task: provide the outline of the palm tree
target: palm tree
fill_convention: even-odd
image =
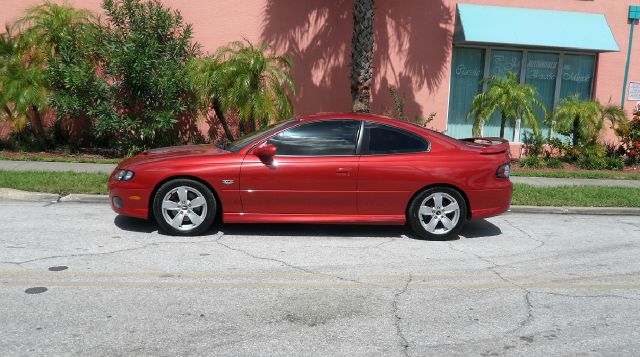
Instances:
[[[58,46],[73,34],[73,32],[91,30],[94,25],[96,20],[94,15],[90,11],[82,9],[78,9],[68,6],[58,5],[48,1],[41,5],[33,7],[27,10],[25,16],[18,20],[16,24],[23,32],[22,37],[30,36],[34,44],[47,47],[48,55],[55,55]]]
[[[558,133],[569,134],[572,136],[572,145],[577,146],[581,142],[595,142],[599,133],[603,126],[605,119],[609,119],[613,128],[618,124],[626,121],[626,115],[621,107],[614,105],[608,105],[604,106],[595,100],[582,100],[578,94],[562,99],[552,116],[550,124]]]
[[[14,33],[16,26],[6,26],[6,31],[0,37],[0,106],[3,110],[5,118],[12,121],[15,129],[20,132],[29,122],[29,118],[33,115],[33,124],[32,128],[34,136],[39,140],[41,146],[46,146],[46,141],[41,114],[47,107],[48,90],[46,86],[45,57],[31,41],[34,38],[22,37],[20,33]]]
[[[2,88],[0,95],[0,106],[3,110],[6,117],[14,122],[14,127],[19,131],[29,121],[29,117],[33,118],[34,135],[38,138],[41,146],[46,146],[47,142],[42,119],[42,113],[47,109],[50,95],[49,82],[47,76],[47,69],[48,61],[54,57],[57,49],[65,36],[70,36],[73,31],[78,31],[77,25],[81,24],[86,25],[90,24],[92,18],[89,12],[47,2],[42,5],[27,10],[26,15],[11,26],[6,26],[6,32],[0,36],[0,81]]]
[[[493,115],[493,113],[499,110],[501,115],[500,137],[504,137],[504,130],[508,120],[514,123],[519,116],[522,124],[531,127],[536,135],[539,134],[539,127],[535,112],[535,107],[541,108],[546,112],[545,106],[537,98],[537,91],[533,86],[526,84],[521,84],[518,80],[517,74],[513,72],[509,72],[506,76],[492,76],[486,80],[488,87],[487,91],[479,94],[474,99],[466,119],[475,117],[473,128],[474,135],[479,136],[484,123]]]
[[[200,107],[206,114],[212,107],[224,130],[226,136],[229,141],[233,141],[234,137],[226,120],[225,111],[222,106],[221,96],[226,87],[227,80],[223,77],[224,71],[222,67],[224,65],[219,62],[217,58],[211,56],[202,58],[195,58],[188,63],[185,70],[185,75],[191,90],[196,96]]]
[[[251,131],[256,131],[256,119],[262,128],[270,122],[281,120],[292,116],[292,105],[288,93],[295,94],[295,85],[290,73],[292,63],[288,57],[271,54],[269,45],[263,44],[257,47],[247,40],[234,42],[218,50],[215,56],[218,61],[224,63],[221,67],[225,90],[220,95],[221,108],[234,108],[237,112],[241,123],[248,123]]]
[[[353,12],[353,30],[351,60],[351,73],[350,77],[351,81],[352,109],[355,112],[363,112],[367,113],[371,112],[371,92],[372,70],[374,35],[374,21],[375,15],[374,0],[355,0]]]

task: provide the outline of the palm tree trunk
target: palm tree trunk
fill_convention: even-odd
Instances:
[[[362,112],[369,113],[371,110],[371,96],[372,64],[374,37],[374,16],[375,18],[374,0],[355,0],[353,14],[352,60],[351,79],[352,111],[357,112]]]
[[[34,115],[34,128],[36,129],[36,133],[34,133],[39,142],[42,147],[42,148],[46,148],[47,144],[47,142],[43,125],[42,120],[41,114],[36,106],[32,106],[32,108]]]
[[[256,125],[256,121],[254,116],[252,114],[249,119],[249,128],[250,132],[255,132],[257,130]]]
[[[504,112],[502,112],[501,115],[501,121],[500,134],[499,134],[501,139],[502,138],[504,137],[504,133],[506,124],[506,120],[507,120],[506,116]]]
[[[579,142],[579,134],[580,120],[580,116],[578,115],[574,118],[573,125],[572,137],[573,141],[573,146],[578,146]]]
[[[235,140],[227,122],[222,109],[220,103],[218,99],[215,99],[213,103],[213,107],[214,111],[224,130],[226,136],[229,141],[233,141]]]

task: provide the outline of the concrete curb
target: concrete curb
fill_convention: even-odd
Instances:
[[[0,188],[0,198],[5,199],[12,200],[38,202],[57,202],[60,196],[61,195],[50,193],[30,192],[7,188]]]
[[[36,202],[82,203],[100,203],[109,204],[109,197],[106,195],[84,194],[71,194],[63,196],[58,194],[34,192],[24,191],[6,188],[0,188],[0,199]],[[510,213],[543,214],[609,215],[617,215],[640,216],[640,208],[624,207],[562,207],[540,206],[516,206],[511,206]]]
[[[517,213],[540,214],[564,214],[587,215],[617,215],[636,216],[640,216],[640,208],[626,207],[563,207],[541,206],[511,206],[510,213]]]
[[[86,203],[109,203],[109,195],[83,194],[70,194],[65,196],[60,197],[59,202],[65,202]]]

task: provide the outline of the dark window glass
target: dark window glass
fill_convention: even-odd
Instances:
[[[270,138],[268,142],[276,146],[277,155],[314,156],[349,155],[354,155],[356,150],[358,132],[361,124],[360,121],[350,120],[328,120],[303,124],[284,131]]]
[[[366,128],[368,135],[368,142],[363,146],[367,149],[364,154],[376,155],[377,154],[390,154],[407,153],[424,152],[428,150],[428,143],[425,139],[407,131],[397,128],[377,123],[367,123]]]

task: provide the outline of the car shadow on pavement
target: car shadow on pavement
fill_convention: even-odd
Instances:
[[[412,233],[403,226],[381,225],[340,225],[332,224],[328,225],[322,224],[225,224],[219,227],[220,231],[228,235],[250,235],[283,236],[307,236],[330,237],[364,237],[383,238],[408,236]]]
[[[150,233],[158,230],[157,225],[152,221],[143,219],[117,215],[114,220],[114,224],[119,228],[123,230],[134,232],[145,233]]]
[[[398,238],[420,239],[408,227],[393,225],[356,225],[292,224],[215,224],[210,231],[211,234],[219,231],[227,235],[272,236],[345,237]],[[460,233],[460,237],[469,238],[491,237],[502,234],[501,228],[483,219],[467,222]],[[157,225],[154,221],[117,215],[114,220],[114,224],[120,229],[132,232],[147,233],[158,231]],[[160,230],[158,234],[165,235]]]
[[[467,238],[474,238],[491,237],[500,235],[502,232],[500,228],[494,224],[484,219],[479,219],[467,222],[461,231],[460,236]]]

